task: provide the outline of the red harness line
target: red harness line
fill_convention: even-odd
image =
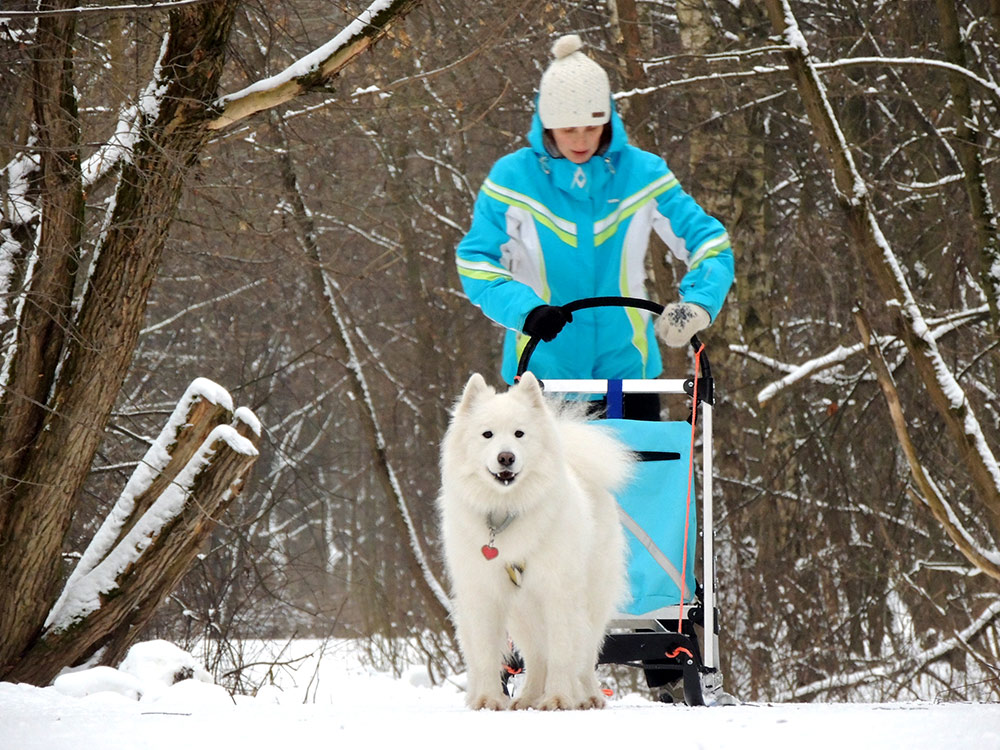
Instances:
[[[691,424],[691,443],[689,457],[689,472],[687,489],[684,542],[682,559],[679,614],[677,632],[681,634],[684,609],[686,573],[690,519],[690,513],[693,478],[693,470],[696,435],[696,421],[698,401],[698,383],[700,372],[700,355],[706,346],[702,343],[700,347],[695,353],[695,368],[693,384]]]

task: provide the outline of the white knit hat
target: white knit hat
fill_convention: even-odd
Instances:
[[[553,45],[552,52],[555,58],[543,74],[540,84],[537,108],[543,127],[547,129],[607,124],[610,118],[610,83],[607,75],[600,65],[581,52],[582,42],[577,34],[561,36]]]

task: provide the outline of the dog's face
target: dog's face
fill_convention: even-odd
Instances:
[[[551,446],[552,424],[539,384],[533,375],[527,372],[516,386],[500,394],[486,384],[482,376],[475,374],[468,382],[452,419],[450,447],[444,460],[460,460],[462,465],[453,467],[466,476],[501,493],[513,491],[533,473],[544,469],[546,459],[556,449]]]

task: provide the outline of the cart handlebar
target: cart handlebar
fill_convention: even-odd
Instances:
[[[567,313],[571,313],[584,309],[603,307],[630,307],[644,309],[658,315],[662,314],[665,306],[644,298],[613,296],[602,296],[578,299],[561,306],[562,310]],[[526,372],[532,355],[540,340],[538,337],[530,337],[521,353],[518,363],[516,374],[518,378]],[[699,358],[699,365],[703,377],[710,378],[710,366],[706,352],[697,336],[693,336],[690,341],[692,349]]]

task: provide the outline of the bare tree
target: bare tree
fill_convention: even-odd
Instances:
[[[5,591],[0,609],[0,674],[41,681],[54,675],[61,657],[71,663],[81,655],[64,646],[49,652],[41,667],[33,649],[62,577],[60,554],[77,501],[129,368],[170,225],[186,179],[216,129],[300,93],[323,86],[416,4],[412,2],[377,2],[317,53],[261,87],[262,92],[280,92],[259,102],[259,93],[243,92],[220,102],[218,93],[237,2],[223,1],[178,5],[170,10],[168,30],[149,84],[99,158],[116,166],[118,173],[113,199],[93,248],[86,277],[78,278],[85,240],[84,183],[73,52],[77,20],[72,2],[53,3],[53,13],[40,14],[29,46],[33,136],[14,159],[16,210],[4,216],[5,243],[17,243],[6,272],[20,285],[4,350],[4,374],[0,413],[4,426],[0,447],[0,565]],[[228,495],[233,476],[241,477],[245,467],[239,462],[220,472],[222,480],[199,488],[206,506]],[[133,614],[129,608],[107,608],[96,615],[105,634],[126,626]],[[179,572],[147,563],[149,574],[162,582],[176,582]],[[200,537],[177,525],[174,533],[195,540]],[[192,555],[177,558],[189,564]]]

